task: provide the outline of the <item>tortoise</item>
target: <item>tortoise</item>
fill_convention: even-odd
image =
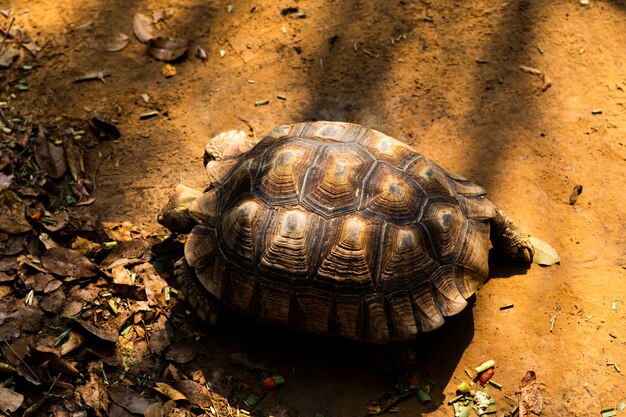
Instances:
[[[535,250],[529,236],[489,201],[483,188],[458,175],[452,174],[409,146],[382,133],[354,124],[339,122],[308,122],[279,127],[257,143],[248,139],[244,132],[230,131],[214,137],[206,147],[204,163],[211,184],[202,192],[181,186],[160,213],[157,221],[175,233],[189,233],[184,249],[184,257],[176,265],[176,278],[191,307],[204,320],[215,325],[221,309],[225,307],[266,323],[314,333],[379,344],[413,340],[418,334],[439,328],[447,317],[459,313],[487,278],[490,244],[509,258],[526,263],[532,262]]]

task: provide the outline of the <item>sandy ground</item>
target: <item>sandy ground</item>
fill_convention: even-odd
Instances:
[[[31,1],[0,2],[2,8],[12,8],[17,23],[45,46],[36,58],[26,55],[16,65],[32,65],[35,69],[24,76],[31,89],[8,97],[8,106],[51,124],[64,119],[88,119],[94,110],[113,116],[123,136],[90,151],[89,166],[98,164],[96,203],[88,209],[107,221],[130,221],[156,230],[156,215],[167,194],[180,182],[201,188],[206,182],[200,159],[207,139],[223,130],[242,129],[258,137],[280,124],[311,120],[339,120],[364,124],[411,144],[453,172],[469,177],[489,190],[491,199],[529,231],[556,246],[563,260],[560,266],[524,270],[494,262],[489,280],[466,311],[436,332],[418,340],[419,365],[434,381],[429,404],[412,397],[398,404],[399,415],[451,416],[448,403],[464,370],[492,357],[499,364],[495,378],[505,387],[495,393],[501,415],[511,407],[504,396],[513,396],[526,370],[535,370],[544,387],[544,416],[588,416],[626,399],[626,195],[626,117],[626,1],[595,1],[584,7],[577,1],[416,1],[314,0],[267,2],[252,0],[222,1],[173,0],[167,5],[173,16],[160,24],[162,34],[196,40],[208,53],[204,63],[191,55],[173,64],[178,74],[167,79],[160,73],[164,64],[150,57],[132,34],[132,16],[137,12],[149,14],[164,9],[161,1],[83,0]],[[283,405],[291,415],[336,417],[364,415],[366,403],[393,386],[396,375],[375,370],[361,352],[361,346],[244,325],[214,334],[201,365],[209,375],[214,367],[233,368],[224,358],[235,351],[257,354],[286,373],[288,384],[264,398],[263,409]],[[115,30],[130,36],[129,46],[118,52],[103,52],[103,46]],[[73,78],[92,69],[112,71],[106,82],[71,83]],[[519,64],[538,68],[553,84],[543,92],[544,79],[519,70]],[[281,16],[282,8],[295,5],[307,17]],[[579,183],[584,188],[576,203],[569,205],[570,192]],[[160,113],[154,118],[140,121],[139,115],[154,109]],[[606,362],[622,364],[621,374]],[[258,100],[269,100],[266,106],[254,106]],[[502,311],[498,307],[511,304],[515,307]]]

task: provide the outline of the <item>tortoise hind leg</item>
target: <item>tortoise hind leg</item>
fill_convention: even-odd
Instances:
[[[503,212],[496,208],[496,216],[492,219],[491,228],[491,240],[495,249],[502,253],[509,258],[528,263],[532,262],[535,251],[529,235],[523,232],[519,226],[506,216]]]
[[[184,257],[175,264],[175,271],[176,283],[185,296],[186,300],[196,314],[205,322],[213,326],[218,326],[223,315],[223,308],[219,303],[200,283],[193,268],[189,266]]]

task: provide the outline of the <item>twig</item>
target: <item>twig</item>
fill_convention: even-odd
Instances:
[[[232,44],[228,39],[226,41],[228,44],[232,49],[237,56],[242,60],[244,64],[247,64],[247,62],[243,57]]]
[[[96,176],[102,162],[107,159],[114,153],[115,149],[114,149],[101,158],[97,163],[92,178],[93,189],[95,192],[96,188]]]
[[[10,121],[6,116],[2,108],[0,106],[0,119],[1,117],[3,122],[8,128],[12,129],[13,127],[12,123]]]
[[[1,52],[8,37],[12,26],[15,20],[15,17],[13,17],[9,25],[7,30],[4,35],[2,42],[1,44],[0,42],[0,52]]]
[[[12,352],[16,357],[29,371],[35,378],[38,382],[40,380],[39,376],[36,374],[20,356],[7,341],[4,341],[6,345]]]

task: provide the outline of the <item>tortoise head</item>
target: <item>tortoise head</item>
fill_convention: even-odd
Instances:
[[[196,199],[202,195],[202,192],[179,184],[175,189],[176,193],[172,195],[157,217],[157,221],[171,231],[175,233],[183,234],[188,233],[192,230],[196,223],[189,213],[189,207]]]

